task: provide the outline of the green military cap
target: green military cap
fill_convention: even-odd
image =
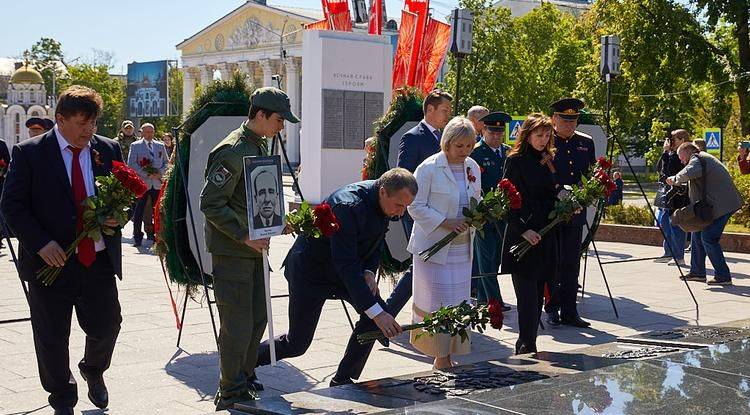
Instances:
[[[582,100],[574,98],[564,98],[550,104],[550,107],[555,115],[559,115],[561,117],[565,119],[577,119],[580,114],[580,110],[586,105]]]
[[[281,117],[290,122],[295,123],[300,122],[300,119],[292,113],[289,98],[284,92],[279,89],[272,87],[263,87],[255,90],[251,96],[251,105],[255,106],[278,113]]]
[[[480,121],[484,123],[486,128],[491,131],[501,132],[505,131],[506,123],[512,122],[512,117],[506,113],[502,112],[492,112],[480,119]]]

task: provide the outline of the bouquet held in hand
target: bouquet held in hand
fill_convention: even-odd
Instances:
[[[472,306],[466,300],[456,306],[449,306],[443,307],[425,316],[422,322],[401,326],[403,332],[421,328],[424,331],[416,336],[427,334],[431,336],[437,334],[446,334],[452,336],[460,336],[462,343],[468,339],[468,329],[474,329],[483,334],[488,322],[495,329],[501,329],[504,318],[501,305],[497,299],[491,299],[488,305],[480,305]],[[358,335],[357,339],[360,344],[366,344],[386,338],[382,331],[372,331]]]
[[[319,238],[322,236],[329,237],[339,231],[340,227],[339,223],[330,205],[326,202],[321,203],[314,208],[311,208],[308,202],[304,200],[299,209],[286,215],[286,222],[291,229],[293,234],[306,236],[315,238]]]
[[[593,205],[603,198],[608,197],[617,187],[606,171],[612,166],[604,157],[600,157],[595,165],[590,178],[581,177],[581,185],[565,186],[566,193],[560,200],[556,201],[553,209],[548,218],[552,221],[538,232],[539,236],[543,236],[550,230],[560,223],[570,221],[574,215],[581,210]],[[510,252],[518,261],[533,247],[528,241],[524,240],[510,248]]]
[[[115,229],[104,224],[110,219],[115,219],[120,227],[124,226],[128,220],[128,211],[135,199],[143,196],[147,189],[146,185],[136,172],[122,162],[114,161],[111,174],[96,177],[96,194],[85,199],[77,214],[82,216],[77,229],[78,234],[75,240],[65,249],[66,261],[69,259],[79,245],[86,237],[94,241],[100,241],[103,235],[115,235]],[[37,277],[43,284],[48,286],[53,283],[63,268],[46,265],[37,272]]]
[[[143,159],[138,160],[138,164],[144,171],[147,175],[151,175],[160,173],[159,172],[159,170],[152,165],[152,160],[146,157],[141,158]]]
[[[474,197],[470,198],[470,206],[463,209],[463,214],[468,224],[476,229],[483,237],[483,228],[486,223],[490,221],[497,221],[505,218],[509,209],[520,209],[521,205],[521,196],[512,182],[507,179],[502,179],[496,187],[485,193],[482,201],[477,201]],[[457,232],[453,231],[429,248],[419,253],[420,258],[424,261],[426,261],[447,245],[458,236]],[[470,181],[472,176],[468,176]]]

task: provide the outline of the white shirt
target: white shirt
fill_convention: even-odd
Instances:
[[[88,143],[85,148],[79,153],[79,163],[81,168],[87,195],[91,196],[95,194],[95,181],[91,161],[90,147]],[[66,169],[70,185],[72,186],[72,176],[73,152],[68,148],[71,144],[63,137],[56,123],[54,130]],[[103,251],[106,247],[102,238],[94,242],[96,252]]]

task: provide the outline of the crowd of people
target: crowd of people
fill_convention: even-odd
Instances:
[[[349,301],[360,315],[331,385],[349,384],[360,377],[374,345],[357,341],[357,335],[379,329],[388,340],[404,331],[395,319],[412,297],[411,318],[416,323],[440,308],[472,301],[482,305],[497,301],[506,312],[512,310],[503,300],[497,275],[510,273],[515,293],[519,335],[514,348],[517,354],[537,352],[537,332],[545,311],[547,324],[585,329],[591,325],[579,315],[576,302],[583,230],[589,225],[583,209],[545,235],[540,234],[566,185],[578,184],[596,162],[594,140],[575,130],[584,101],[568,97],[550,104],[550,115],[535,112],[524,119],[512,147],[504,142],[510,115],[474,105],[465,116],[452,116],[452,95],[436,89],[423,98],[423,119],[399,139],[397,165],[377,179],[348,184],[326,198],[340,224],[340,231],[317,239],[299,234],[284,261],[284,273],[289,286],[289,332],[261,343],[267,323],[262,252],[270,247],[270,239],[249,239],[243,157],[267,155],[266,137],[273,137],[288,122],[299,123],[284,92],[267,86],[251,94],[249,117],[210,152],[199,207],[206,220],[205,241],[212,258],[213,288],[220,319],[219,350],[220,379],[215,401],[217,410],[231,408],[238,402],[255,399],[263,386],[254,369],[271,363],[271,342],[279,360],[302,355],[310,347],[326,299]],[[105,408],[110,400],[103,376],[110,364],[122,320],[115,276],[122,279],[121,230],[117,221],[107,220],[113,234],[81,243],[69,262],[62,247],[70,245],[82,228],[82,201],[96,192],[94,177],[111,172],[114,161],[125,162],[146,182],[147,192],[132,206],[133,245],[154,237],[153,224],[148,225],[173,149],[171,135],[157,141],[153,124],[142,124],[137,138],[133,122],[125,120],[115,140],[94,133],[103,102],[96,90],[74,85],[59,95],[54,124],[29,120],[36,136],[13,147],[12,157],[0,144],[0,160],[7,160],[0,211],[20,243],[19,264],[21,278],[28,282],[34,342],[41,381],[56,414],[72,414],[79,395],[69,364],[68,339],[73,308],[86,335],[86,347],[78,368],[88,387],[88,399],[98,407]],[[687,130],[675,130],[665,144],[660,166],[665,188],[675,189],[668,203],[660,208],[659,223],[665,234],[664,255],[684,266],[685,233],[681,226],[692,228],[689,281],[706,281],[705,257],[709,258],[716,272],[709,284],[731,285],[731,276],[718,241],[730,216],[742,206],[742,200],[723,164],[691,143]],[[382,298],[376,277],[385,236],[395,217],[401,219],[413,265],[403,274],[386,300]],[[511,210],[505,220],[488,222],[479,233],[469,225],[462,211],[505,178],[511,180],[522,197],[521,209]],[[471,352],[471,341],[446,334],[427,335],[412,329],[409,340],[417,351],[432,358],[436,369],[452,367],[454,356]],[[37,280],[36,272],[44,265],[62,268],[58,280],[48,287]],[[418,254],[454,231],[458,236],[427,260]],[[510,247],[525,240],[533,248],[521,259],[510,254]],[[701,214],[685,219],[685,209],[698,204]],[[622,200],[622,179],[617,196],[609,201],[610,205]]]

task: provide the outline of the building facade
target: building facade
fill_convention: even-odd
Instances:
[[[6,103],[0,106],[0,138],[4,139],[9,147],[29,138],[25,124],[28,119],[34,117],[54,119],[54,108],[49,106],[47,94],[41,74],[27,63],[14,71],[8,82]]]

